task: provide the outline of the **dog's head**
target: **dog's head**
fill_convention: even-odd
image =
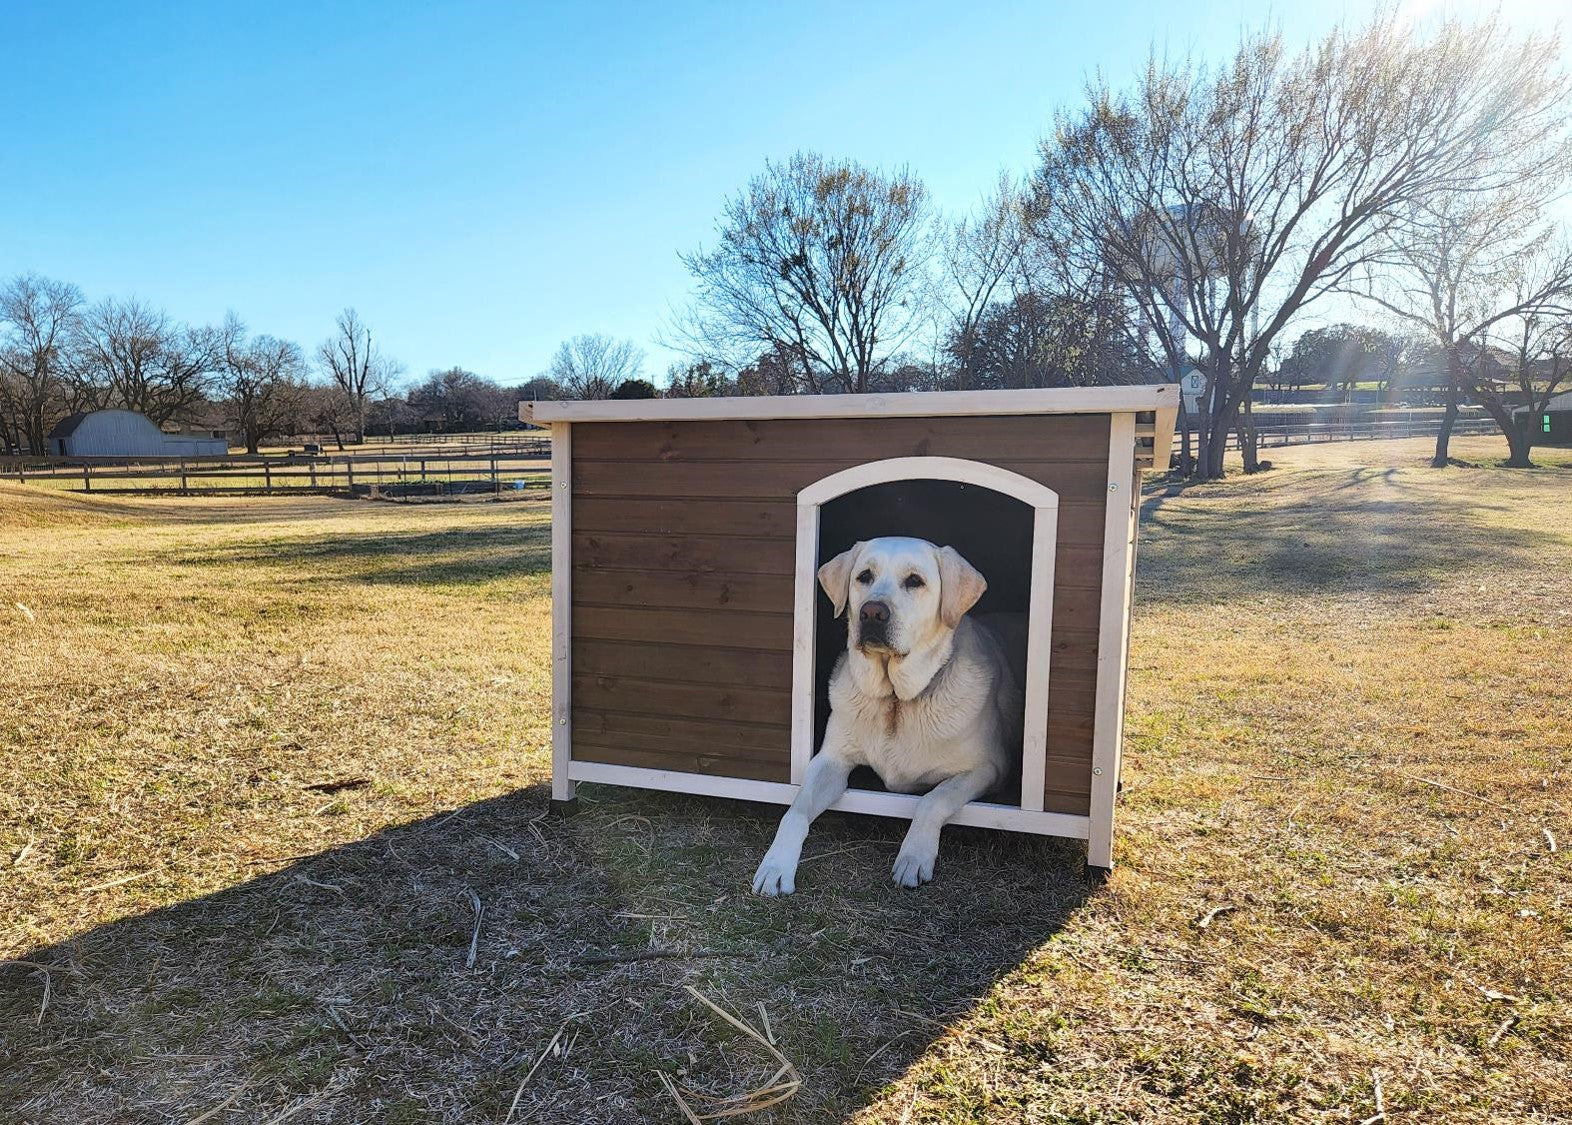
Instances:
[[[817,579],[833,603],[837,616],[847,611],[849,646],[868,652],[904,656],[935,641],[946,631],[953,631],[964,614],[979,600],[988,585],[982,575],[950,546],[940,547],[921,539],[892,537],[859,542],[820,567]]]

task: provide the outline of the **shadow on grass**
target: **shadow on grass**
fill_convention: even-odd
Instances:
[[[455,585],[485,582],[501,577],[544,573],[550,570],[550,524],[521,522],[516,525],[490,526],[474,529],[447,528],[429,532],[336,531],[332,537],[309,538],[268,537],[221,546],[171,551],[160,560],[179,565],[225,568],[236,566],[286,566],[301,572],[296,581],[310,584],[343,582],[377,584]]]
[[[685,994],[689,983],[756,1023],[762,1002],[781,1046],[807,1080],[797,1099],[755,1120],[839,1120],[852,1113],[1032,950],[1059,929],[1087,896],[1079,849],[1065,842],[947,829],[937,882],[913,893],[892,886],[887,875],[904,825],[893,821],[830,815],[811,836],[795,897],[765,901],[746,892],[780,811],[762,806],[583,786],[580,816],[547,819],[542,786],[385,831],[213,894],[103,926],[23,957],[49,969],[51,992],[41,1023],[42,974],[13,966],[0,975],[0,1113],[6,1120],[185,1121],[232,1099],[212,1120],[263,1120],[295,1108],[298,1122],[501,1121],[529,1069],[514,1121],[671,1121],[678,1116],[652,1071],[679,1072],[688,1085],[728,1094],[764,1083],[775,1064]],[[465,968],[474,926],[471,890],[484,907],[472,968]],[[559,1049],[542,1055],[560,1027]]]
[[[1143,503],[1138,581],[1141,600],[1172,604],[1206,602],[1268,594],[1337,596],[1426,591],[1456,572],[1534,562],[1547,547],[1563,545],[1559,529],[1525,525],[1523,506],[1464,483],[1446,490],[1387,469],[1368,468],[1337,472],[1305,472],[1250,488],[1235,481],[1151,496]]]

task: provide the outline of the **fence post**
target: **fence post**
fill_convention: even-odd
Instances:
[[[90,466],[86,461],[82,464],[84,492],[91,492]]]
[[[353,493],[355,485],[354,484],[353,461],[346,458],[345,464],[346,470],[348,491]]]
[[[310,484],[312,490],[316,488],[318,484],[317,477],[316,462],[314,458],[308,463]]]
[[[180,491],[183,496],[188,493],[187,469],[185,460],[183,458],[179,461],[180,487]]]
[[[272,489],[271,480],[271,466],[269,462],[264,461],[263,465],[264,471],[264,492],[270,494]]]
[[[492,456],[490,463],[491,478],[494,492],[500,493],[501,489],[498,474],[497,458]]]

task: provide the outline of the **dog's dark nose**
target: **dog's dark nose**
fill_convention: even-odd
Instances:
[[[864,623],[887,624],[890,617],[890,609],[887,603],[875,600],[866,602],[860,607],[859,620]]]

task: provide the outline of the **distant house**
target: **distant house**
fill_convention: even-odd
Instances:
[[[1550,398],[1542,411],[1533,411],[1525,407],[1519,407],[1514,410],[1515,421],[1531,438],[1536,445],[1572,445],[1572,391],[1567,391]]]
[[[227,438],[189,434],[166,434],[146,416],[133,411],[110,409],[70,415],[63,419],[49,432],[46,449],[50,455],[67,457],[220,456],[229,453]]]

